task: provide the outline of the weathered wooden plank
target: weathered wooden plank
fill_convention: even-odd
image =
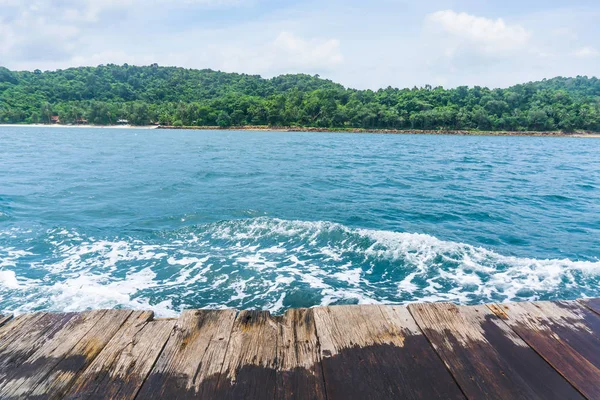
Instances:
[[[576,302],[568,302],[547,302],[504,304],[492,305],[488,307],[503,319],[513,330],[539,354],[543,357],[584,395],[590,398],[600,398],[600,317],[591,310]]]
[[[0,327],[1,327],[11,320],[13,317],[13,315],[12,314],[8,315],[4,315],[0,314]]]
[[[458,307],[454,304],[442,303],[409,305],[409,309],[417,322],[451,372],[465,394],[470,398],[504,399],[511,398],[534,399],[568,399],[581,398],[578,392],[549,365],[514,332],[485,306]]]
[[[234,310],[184,312],[179,320],[152,320],[152,313],[117,310],[58,314],[41,313],[20,315],[0,327],[0,398],[111,398],[116,399],[151,398],[247,398],[308,399],[465,398],[457,385],[470,398],[582,398],[574,386],[589,398],[600,398],[600,300],[587,300],[577,302],[533,303],[464,307],[442,304],[399,306],[346,306],[291,310],[281,317],[272,317],[268,312],[244,311],[236,319]]]
[[[47,313],[32,313],[30,314],[22,314],[13,319],[10,324],[7,324],[1,327],[0,328],[0,352],[1,352],[5,344],[12,343],[14,336],[21,336],[17,333],[20,328],[26,324],[34,324],[38,320],[42,318]]]
[[[231,310],[194,310],[183,312],[178,321],[171,335],[155,366],[150,373],[138,395],[139,399],[175,399],[210,398],[203,393],[214,391],[217,379],[222,367],[237,311]]]
[[[143,312],[139,311],[119,310],[106,310],[95,325],[56,363],[52,364],[48,361],[45,368],[48,372],[44,378],[30,385],[33,389],[26,393],[33,398],[56,399],[60,398],[73,382],[79,373],[89,365],[123,325],[129,320],[136,320]]]
[[[0,382],[3,382],[11,372],[47,342],[53,339],[54,336],[68,324],[84,318],[81,314],[75,313],[49,313],[38,316],[24,317],[20,324],[2,337],[3,346],[0,350]]]
[[[320,359],[320,352],[314,319],[314,313],[312,309],[291,309],[286,312],[283,317],[279,319],[277,346],[277,386],[276,399],[326,399],[324,382]]]
[[[139,314],[132,322],[120,329],[93,361],[77,378],[65,397],[69,399],[86,399],[91,398],[114,399],[134,399],[168,339],[175,324],[175,320],[163,320],[149,321],[152,317],[152,313],[145,312]]]
[[[598,314],[600,314],[600,298],[596,298],[592,299],[584,299],[578,300],[580,303],[589,308]]]
[[[322,365],[328,399],[396,399],[401,398],[424,399],[455,399],[464,398],[460,390],[410,315],[406,307],[398,306],[339,306],[314,308],[314,315],[317,333],[321,349]]]
[[[214,392],[205,391],[205,398],[250,399],[273,399],[276,391],[277,332],[279,327],[268,311],[242,311],[238,315],[234,323],[222,369],[218,377]]]
[[[0,379],[0,398],[9,398],[26,397],[38,383],[44,380],[53,367],[61,361],[64,357],[89,331],[105,313],[105,310],[84,312],[71,319],[50,337],[39,343],[39,348],[32,353],[26,360],[10,369]]]

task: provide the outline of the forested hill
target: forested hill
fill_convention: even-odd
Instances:
[[[525,130],[600,131],[600,80],[594,77],[558,78],[516,85],[507,89],[490,89],[482,87],[448,89],[426,86],[422,88],[404,89],[387,88],[376,91],[348,89],[331,81],[303,74],[281,76],[266,80],[259,76],[182,68],[151,66],[107,65],[45,72],[16,72],[0,67],[0,123],[49,123],[57,115],[63,124],[86,120],[94,124],[113,124],[122,118],[137,126],[153,123],[181,126],[216,126],[258,125],[380,129],[467,129],[512,131]]]

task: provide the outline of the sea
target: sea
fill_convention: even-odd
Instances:
[[[279,314],[290,308],[342,304],[404,304],[414,302],[453,302],[463,304],[600,297],[600,139],[576,138],[278,132],[57,128],[0,126],[0,313],[121,308],[154,310],[158,316],[169,317],[191,308],[263,309]]]

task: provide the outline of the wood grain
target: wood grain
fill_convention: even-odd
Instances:
[[[95,325],[54,365],[44,379],[35,383],[30,385],[34,389],[29,392],[32,398],[56,399],[60,398],[70,386],[81,372],[89,365],[129,318],[136,318],[144,312],[139,311],[119,310],[107,310],[99,319]]]
[[[276,393],[277,347],[278,325],[269,312],[261,311],[242,311],[238,315],[234,323],[222,369],[218,377],[215,393],[207,393],[205,398],[250,399],[273,399]]]
[[[104,310],[79,313],[37,313],[20,315],[0,326],[0,399],[164,399],[343,399],[455,399],[474,398],[499,399],[561,399],[600,398],[600,300],[587,299],[574,302],[543,302],[464,307],[445,303],[402,306],[339,306],[289,310],[282,316],[271,316],[270,312],[223,310],[218,311],[198,310],[183,312],[179,319],[154,320],[151,311]]]
[[[49,341],[68,324],[75,324],[80,320],[85,318],[84,315],[75,313],[61,313],[57,314],[49,313],[43,313],[39,315],[24,316],[20,322],[12,329],[5,333],[2,337],[2,347],[0,350],[0,383],[5,381],[14,370],[18,367],[42,346]]]
[[[71,319],[50,337],[40,342],[40,346],[24,361],[10,370],[0,380],[0,398],[7,398],[26,397],[35,386],[42,382],[51,371],[92,328],[102,317],[106,312],[105,310],[84,312]]]
[[[574,386],[588,398],[600,398],[600,341],[599,337],[600,327],[600,318],[596,313],[576,302],[549,302],[502,304],[493,305],[488,307],[504,317],[504,321],[526,342]]]
[[[548,399],[581,398],[578,392],[565,380],[499,318],[485,306],[458,307],[447,303],[409,305],[411,313],[451,372],[468,398],[504,399],[509,398],[534,399]]]
[[[277,384],[276,399],[283,399],[306,400],[311,399],[317,400],[326,398],[323,375],[321,366],[320,351],[314,318],[314,311],[310,309],[293,309],[287,311],[278,321],[277,356],[278,363],[277,368]]]
[[[163,398],[180,399],[207,398],[206,393],[214,392],[215,386],[214,377],[218,377],[222,367],[234,322],[236,314],[235,310],[195,310],[183,312],[176,324],[170,337],[155,366],[146,380],[138,396],[142,399]]]
[[[91,398],[114,399],[133,399],[139,390],[167,341],[175,324],[175,320],[163,320],[149,321],[152,317],[152,313],[144,312],[126,323],[109,342],[89,366],[79,376],[65,397],[71,399],[86,399]]]
[[[347,306],[319,307],[314,309],[314,318],[321,349],[322,365],[328,399],[395,399],[400,398],[423,399],[455,399],[464,398],[460,390],[413,320],[405,306]]]
[[[582,304],[590,309],[600,315],[600,299],[596,298],[594,299],[582,299],[577,301],[581,304]]]
[[[6,324],[0,327],[0,355],[3,348],[14,340],[14,338],[20,336],[19,329],[26,325],[35,325],[37,321],[41,319],[47,313],[40,312],[42,313],[22,314],[13,319],[10,324]]]

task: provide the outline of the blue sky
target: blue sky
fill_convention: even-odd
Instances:
[[[0,65],[15,69],[54,69],[72,66],[115,63],[171,65],[258,74],[269,77],[284,73],[304,72],[323,76],[351,87],[366,88],[422,86],[426,84],[447,86],[472,85],[503,87],[522,82],[557,76],[598,75],[600,62],[600,2],[589,0],[562,1],[520,0],[373,0],[367,1],[345,0],[0,0]]]

